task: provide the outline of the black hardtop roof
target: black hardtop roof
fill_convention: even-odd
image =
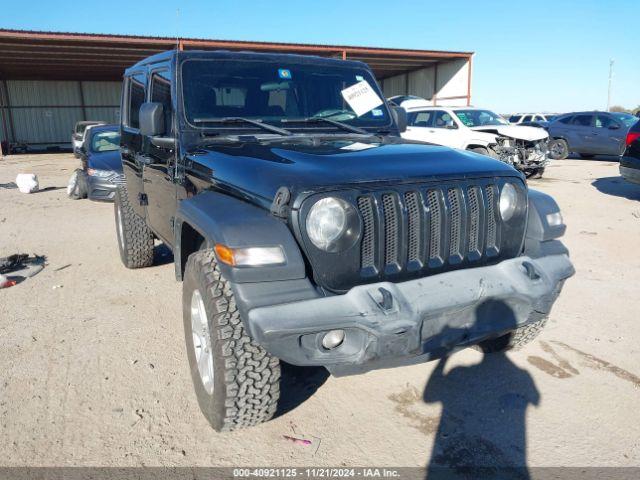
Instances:
[[[191,58],[202,59],[225,59],[270,61],[275,63],[329,65],[346,65],[369,69],[368,65],[363,62],[351,60],[336,59],[312,55],[287,54],[279,53],[261,53],[245,51],[213,50],[190,50],[186,51],[170,50],[153,55],[142,60],[130,67],[125,71],[125,75],[130,73],[141,67],[162,63],[172,60],[177,56],[180,61]]]

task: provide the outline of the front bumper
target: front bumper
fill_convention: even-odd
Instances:
[[[619,167],[621,176],[625,178],[628,181],[633,183],[640,184],[640,159],[629,157],[623,157],[620,161],[620,167]]]
[[[87,193],[87,197],[92,200],[99,201],[114,201],[116,189],[119,184],[124,181],[124,177],[120,174],[114,173],[111,177],[105,177],[91,176],[87,175],[87,185],[88,189]]]
[[[353,374],[373,369],[421,362],[442,356],[453,350],[499,336],[548,314],[565,280],[575,273],[567,254],[561,253],[534,259],[524,256],[504,261],[494,266],[460,270],[395,284],[384,282],[354,287],[347,294],[255,308],[248,311],[247,327],[254,339],[273,355],[289,363],[299,365],[323,365],[335,375]],[[326,350],[321,344],[324,333],[338,329],[346,332],[344,343],[332,350]],[[388,292],[385,304],[381,288]]]

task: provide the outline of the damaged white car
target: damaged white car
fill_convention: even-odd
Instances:
[[[541,178],[548,161],[548,134],[544,129],[526,126],[511,125],[500,116],[488,110],[468,107],[442,107],[430,105],[426,100],[410,99],[399,102],[392,97],[390,101],[400,105],[408,112],[408,126],[406,132],[401,134],[404,138],[467,150],[497,158],[512,165],[528,177]]]

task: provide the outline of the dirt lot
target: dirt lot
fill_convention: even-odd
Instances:
[[[532,182],[532,186],[556,196],[569,228],[566,238],[578,273],[567,283],[542,336],[522,351],[486,357],[473,350],[460,351],[446,361],[377,372],[350,378],[326,378],[322,370],[304,371],[289,368],[282,414],[273,421],[253,429],[223,434],[214,433],[199,411],[188,372],[181,315],[181,285],[174,280],[172,263],[159,251],[159,266],[135,272],[121,266],[116,245],[112,205],[69,200],[63,188],[28,195],[0,187],[0,256],[22,251],[47,255],[49,265],[38,275],[0,294],[0,464],[7,466],[97,465],[120,466],[345,465],[424,466],[434,458],[447,465],[472,460],[488,463],[512,462],[534,466],[639,466],[640,462],[640,260],[637,254],[640,235],[640,187],[622,182],[614,161],[564,160],[550,166],[544,179]],[[13,181],[17,172],[37,172],[42,187],[63,187],[78,162],[69,155],[37,155],[0,159],[0,184]],[[312,441],[307,447],[286,440],[284,434]]]

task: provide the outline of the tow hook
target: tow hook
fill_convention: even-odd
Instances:
[[[541,278],[535,267],[532,263],[528,261],[524,261],[522,264],[523,268],[524,266],[525,273],[530,280],[537,280]]]
[[[382,299],[378,304],[383,310],[388,312],[389,311],[393,308],[393,297],[391,293],[386,289],[380,286],[379,291],[382,295]]]

